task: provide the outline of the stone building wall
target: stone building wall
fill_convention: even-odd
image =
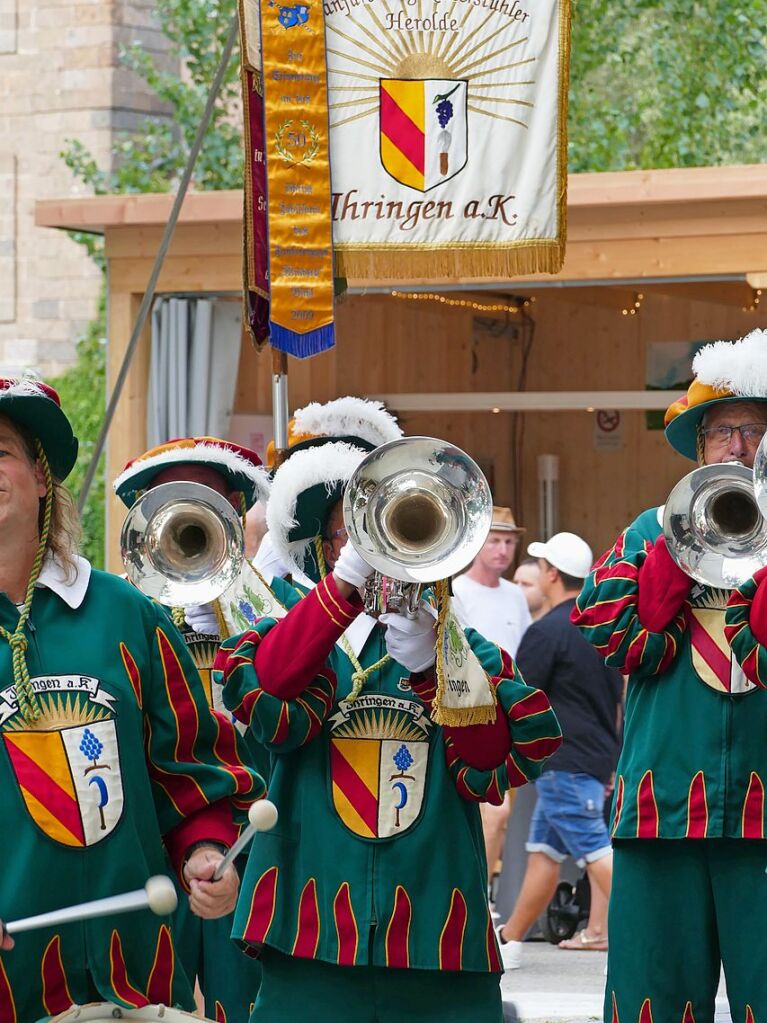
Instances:
[[[95,312],[101,275],[82,248],[64,233],[34,226],[34,203],[39,199],[85,194],[87,188],[74,178],[59,156],[67,138],[77,138],[94,154],[100,167],[108,167],[111,144],[115,133],[135,128],[147,112],[161,112],[141,81],[118,64],[118,46],[137,40],[163,58],[165,40],[152,20],[153,0],[0,0],[0,369],[4,374],[32,368],[51,376],[73,362],[76,342]]]

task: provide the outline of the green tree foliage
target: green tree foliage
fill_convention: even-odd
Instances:
[[[76,464],[66,484],[75,496],[79,494],[86,471],[91,459],[104,414],[105,374],[105,291],[102,286],[97,317],[90,324],[85,335],[77,343],[77,360],[74,366],[50,382],[60,394],[63,406],[81,443]],[[105,546],[104,499],[104,459],[102,458],[82,516],[83,536],[83,554],[97,567],[103,567]],[[100,396],[100,400],[94,400],[94,396]]]
[[[767,137],[762,126],[767,98],[767,0],[599,0],[574,0],[569,129],[569,162],[571,171],[599,171],[754,163],[767,160]]]

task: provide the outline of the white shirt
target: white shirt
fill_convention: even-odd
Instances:
[[[501,577],[498,587],[488,587],[471,579],[465,574],[453,579],[453,591],[455,596],[453,607],[462,625],[475,629],[488,640],[495,643],[511,655],[515,656],[523,634],[533,622],[521,587]]]

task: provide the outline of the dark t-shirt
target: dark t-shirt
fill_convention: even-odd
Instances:
[[[563,733],[563,744],[557,753],[547,761],[545,769],[589,774],[604,783],[608,781],[616,765],[619,749],[617,730],[617,711],[622,701],[623,681],[619,672],[606,666],[603,660],[570,621],[570,614],[576,600],[568,598],[528,628],[523,637],[515,660],[526,682],[541,689],[546,693],[557,716]]]

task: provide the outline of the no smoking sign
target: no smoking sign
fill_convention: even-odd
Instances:
[[[601,409],[596,412],[594,423],[594,447],[598,450],[620,450],[623,446],[623,421],[620,411],[613,409]]]

